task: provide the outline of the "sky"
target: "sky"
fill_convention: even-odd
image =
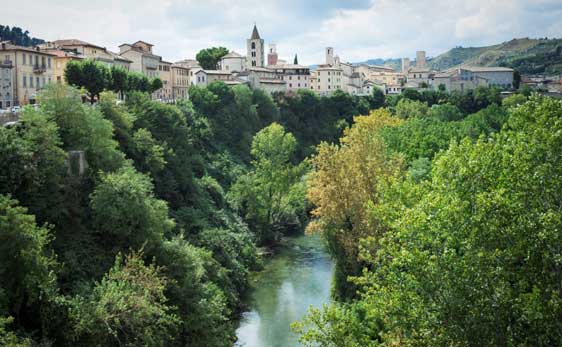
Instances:
[[[49,40],[77,38],[117,52],[120,44],[142,40],[154,44],[153,52],[172,62],[194,57],[200,49],[220,45],[245,55],[246,43],[255,22],[266,45],[275,42],[280,58],[291,61],[296,53],[300,63],[308,65],[324,62],[324,48],[331,45],[342,61],[359,62],[374,58],[415,57],[416,50],[426,50],[428,57],[435,56],[457,46],[463,47],[489,45],[523,37],[562,37],[562,0],[472,0],[468,1],[444,0],[238,0],[0,0],[0,24],[23,27],[33,36]]]

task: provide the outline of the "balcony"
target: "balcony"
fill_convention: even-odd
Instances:
[[[5,60],[0,60],[0,68],[11,68],[13,67],[13,63],[12,61],[8,59],[3,59]]]
[[[38,73],[38,74],[46,72],[46,66],[44,65],[34,65],[33,70],[34,73]]]

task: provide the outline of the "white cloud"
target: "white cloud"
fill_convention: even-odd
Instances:
[[[458,45],[466,46],[492,44],[518,37],[534,36],[562,36],[562,26],[558,19],[562,13],[562,2],[554,0],[524,1],[520,0],[474,0],[469,2],[454,0],[358,0],[351,2],[340,0],[236,0],[166,0],[160,1],[136,0],[52,0],[48,1],[28,0],[0,0],[1,24],[16,25],[29,30],[32,35],[50,40],[62,38],[79,38],[116,50],[119,44],[140,39],[154,43],[156,53],[171,61],[194,56],[199,49],[219,44],[244,54],[246,37],[250,34],[253,23],[257,22],[261,34],[267,43],[275,42],[282,57],[290,59],[297,53],[301,63],[310,64],[321,62],[325,46],[333,46],[344,61],[361,61],[369,58],[414,56],[416,50],[425,49],[429,55],[436,55]]]

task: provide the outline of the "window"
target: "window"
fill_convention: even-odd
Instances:
[[[33,83],[34,81],[32,76],[31,75],[29,79],[30,85],[31,89],[32,88],[34,87],[34,83]]]
[[[27,64],[26,60],[27,62],[27,56],[24,52],[23,54],[23,65],[25,65]]]
[[[251,49],[256,49],[256,46],[255,42],[252,42],[251,45]]]
[[[23,87],[27,87],[27,76],[23,76]]]
[[[50,70],[51,66],[51,59],[49,56],[48,61],[48,67]]]
[[[289,84],[289,87],[292,88],[292,84]]]
[[[36,87],[37,89],[40,88],[40,78],[38,77],[36,77]]]
[[[35,57],[35,65],[39,65],[39,60],[37,54]]]

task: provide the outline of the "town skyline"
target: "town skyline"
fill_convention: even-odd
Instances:
[[[562,4],[551,0],[535,2],[526,1],[453,3],[435,2],[428,3],[407,1],[394,4],[390,1],[312,1],[305,5],[292,1],[279,2],[275,1],[242,1],[230,7],[222,0],[211,1],[201,4],[190,1],[171,0],[162,2],[158,6],[144,1],[134,2],[127,0],[113,2],[105,1],[89,4],[81,1],[69,2],[65,0],[52,1],[47,4],[32,0],[23,0],[4,9],[6,15],[3,24],[24,27],[34,36],[50,41],[59,39],[78,38],[101,45],[113,51],[123,42],[134,42],[141,39],[155,44],[156,53],[173,61],[194,57],[198,50],[214,46],[222,46],[239,53],[245,53],[245,41],[240,39],[249,36],[249,29],[256,23],[267,43],[275,43],[281,58],[289,59],[298,54],[300,64],[311,65],[323,60],[323,47],[334,46],[349,62],[361,62],[369,59],[411,57],[418,49],[425,49],[429,58],[457,46],[484,46],[522,37],[562,37],[562,23],[556,23],[556,17],[562,14]],[[90,15],[80,19],[80,11],[87,11]],[[60,15],[54,23],[51,13]],[[32,7],[35,11],[24,11]]]

